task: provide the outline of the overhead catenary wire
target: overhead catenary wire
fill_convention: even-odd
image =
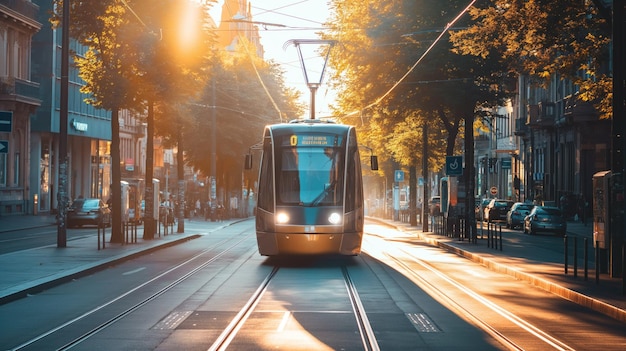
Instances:
[[[441,39],[452,27],[473,5],[477,0],[472,0],[452,21],[448,23],[438,36],[422,55],[418,59],[401,78],[400,78],[381,96],[373,102],[358,110],[353,111],[347,114],[343,115],[343,117],[348,117],[358,115],[363,118],[361,114],[363,110],[370,108],[379,104],[406,79],[430,52]]]
[[[240,32],[236,32],[239,39],[245,45],[242,45],[247,53],[253,68],[256,76],[260,83],[265,93],[269,99],[272,105],[278,114],[280,122],[283,122],[282,112],[276,102],[271,95],[258,70],[254,62],[255,58],[250,51],[248,45],[246,45]],[[225,2],[225,5],[228,9],[229,13],[233,13],[228,4],[228,2]]]

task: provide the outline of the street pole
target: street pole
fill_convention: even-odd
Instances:
[[[422,139],[422,175],[424,180],[423,193],[422,223],[422,230],[424,233],[429,231],[428,225],[429,219],[429,210],[428,205],[430,197],[428,195],[429,190],[428,167],[428,126],[425,120],[422,132],[423,141]]]
[[[216,142],[216,127],[217,129],[216,120],[216,83],[214,78],[212,81],[212,102],[211,125],[211,152],[210,165],[211,171],[210,194],[211,206],[210,210],[216,210],[216,202],[217,195],[216,182],[217,184],[216,175],[216,161],[217,157]]]
[[[66,213],[68,198],[67,192],[68,184],[68,164],[67,153],[68,131],[68,100],[69,80],[68,76],[69,66],[69,19],[70,11],[69,0],[63,2],[62,33],[61,74],[59,128],[58,187],[57,197],[58,215],[59,219],[57,229],[57,247],[64,248],[67,246]]]
[[[624,50],[625,39],[624,10],[624,1],[613,1],[613,16],[612,20],[613,28],[613,107],[612,130],[612,163],[611,168],[612,172],[611,201],[610,207],[611,211],[610,236],[611,240],[610,255],[611,277],[622,277],[623,282],[626,282],[622,273],[623,261],[624,229],[626,225],[624,213],[624,188],[626,157],[626,150],[624,136],[626,132],[626,110],[625,106],[626,98],[624,90],[626,77],[623,65],[625,59]],[[623,283],[623,293],[626,293],[626,284]]]

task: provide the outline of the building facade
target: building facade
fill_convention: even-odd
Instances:
[[[37,5],[27,0],[0,0],[0,216],[24,214],[32,211],[35,199],[31,196],[30,166],[32,157],[30,153],[30,133],[31,127],[30,116],[41,104],[39,96],[39,85],[31,76],[31,59],[32,37],[43,27],[38,17],[41,12]]]
[[[476,142],[477,190],[480,197],[497,197],[520,201],[545,202],[565,208],[568,218],[590,216],[592,196],[592,178],[595,173],[610,169],[611,127],[609,120],[601,120],[592,104],[577,100],[577,87],[569,81],[554,77],[545,88],[535,86],[528,77],[519,76],[516,96],[510,101],[510,105],[499,109],[491,119],[491,131],[486,135],[478,136]],[[495,195],[489,191],[495,187]]]

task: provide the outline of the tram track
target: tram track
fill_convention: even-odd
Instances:
[[[170,268],[146,281],[91,309],[74,318],[52,328],[10,349],[12,351],[36,349],[40,349],[43,344],[47,350],[51,345],[45,341],[55,338],[62,331],[71,326],[77,325],[86,320],[136,294],[143,289],[147,289],[171,275],[170,282],[144,297],[104,320],[99,322],[88,330],[70,338],[71,340],[63,342],[61,346],[55,346],[54,350],[69,350],[108,328],[195,275],[224,256],[249,238],[249,234],[244,231],[237,236],[222,240],[211,247],[205,249],[184,261]],[[176,273],[182,271],[183,273]]]
[[[211,351],[222,351],[228,349],[232,342],[235,338],[257,306],[262,301],[264,295],[268,290],[271,284],[276,278],[281,267],[275,265],[272,270],[260,284],[256,290],[244,305],[242,306],[228,325],[221,333],[208,350]],[[371,326],[363,304],[360,299],[357,289],[352,279],[346,266],[340,267],[344,285],[350,302],[361,341],[364,350],[371,351],[376,351],[380,350],[376,338],[375,333]],[[279,328],[280,329],[284,328],[284,324],[290,314],[287,310]]]
[[[431,296],[436,297],[443,304],[457,311],[459,315],[463,315],[509,350],[526,350],[529,343],[527,338],[520,338],[518,333],[515,338],[507,336],[511,334],[510,329],[503,328],[501,324],[494,323],[493,317],[489,319],[481,316],[485,314],[485,309],[500,317],[498,320],[505,321],[516,327],[517,333],[521,331],[533,339],[538,340],[542,346],[538,349],[550,349],[562,351],[570,351],[576,349],[562,341],[486,297],[476,292],[470,287],[454,279],[448,274],[437,268],[427,261],[402,248],[386,246],[386,250],[376,253],[364,249],[364,253],[371,255],[385,258],[386,262],[391,262],[417,285]],[[477,303],[484,308],[477,309],[470,304],[460,302],[459,292]],[[387,240],[382,236],[374,234],[380,240]],[[452,289],[443,287],[454,287]]]

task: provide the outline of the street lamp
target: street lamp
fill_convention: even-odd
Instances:
[[[307,39],[293,39],[287,41],[284,45],[284,50],[288,46],[292,44],[296,47],[299,57],[305,81],[310,90],[311,94],[310,119],[315,119],[315,94],[322,82],[331,49],[335,45],[335,40]],[[302,52],[302,45],[315,45],[318,47],[325,45],[329,46],[325,54],[322,69],[317,79],[313,80],[310,79],[310,75],[306,66]]]

